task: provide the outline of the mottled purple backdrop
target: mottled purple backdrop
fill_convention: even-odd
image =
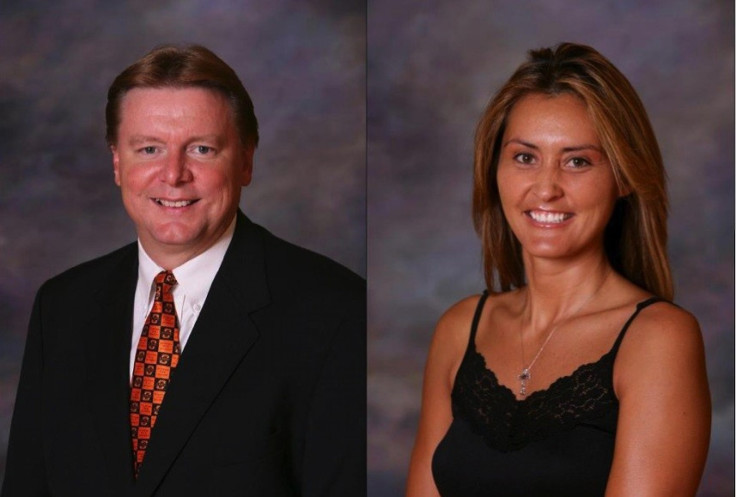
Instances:
[[[260,123],[261,141],[256,153],[253,184],[244,190],[243,209],[253,219],[281,237],[332,257],[364,276],[366,266],[365,185],[365,1],[295,0],[199,0],[173,1],[33,0],[0,2],[0,481],[4,472],[4,456],[28,316],[35,291],[44,280],[73,265],[103,254],[135,239],[133,229],[122,207],[104,140],[104,108],[107,88],[118,72],[157,45],[165,43],[200,43],[212,49],[234,68],[251,94]]]
[[[459,299],[482,290],[480,250],[470,218],[472,139],[475,125],[488,99],[523,61],[527,50],[570,40],[590,44],[607,56],[629,77],[648,109],[668,169],[671,204],[669,251],[676,281],[676,302],[697,314],[704,332],[714,410],[711,448],[700,497],[733,496],[734,446],[734,250],[734,17],[732,0],[645,2],[634,0],[520,2],[515,0],[428,2],[416,0],[370,0],[368,14],[368,101],[369,447],[369,494],[374,497],[401,496],[419,409],[422,369],[434,324],[444,310]]]

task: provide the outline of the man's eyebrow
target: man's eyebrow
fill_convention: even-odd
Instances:
[[[218,134],[209,134],[205,135],[194,136],[187,141],[190,143],[198,141],[209,141],[214,142],[219,144],[222,140],[222,137]]]
[[[142,135],[135,135],[131,136],[128,142],[132,145],[135,145],[143,143],[152,143],[150,142],[159,143],[163,143],[163,141],[158,138],[152,136]]]

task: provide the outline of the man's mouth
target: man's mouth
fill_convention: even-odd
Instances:
[[[188,206],[194,204],[198,200],[169,200],[157,198],[152,199],[159,205],[170,208],[180,208]]]
[[[537,223],[546,224],[559,224],[569,219],[574,215],[571,213],[555,212],[551,212],[538,210],[529,210],[524,213]]]

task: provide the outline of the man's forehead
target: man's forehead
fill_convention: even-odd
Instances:
[[[206,95],[227,104],[228,100],[223,94],[215,89],[197,86],[139,86],[130,89],[123,95],[122,102],[124,103],[132,99],[151,99],[156,100],[167,97],[173,98],[178,96],[182,98],[190,97],[192,95]]]
[[[120,122],[126,122],[126,116],[158,116],[175,118],[180,117],[209,117],[221,119],[223,111],[232,117],[232,110],[226,98],[214,90],[196,87],[178,88],[152,88],[144,87],[131,89],[122,99],[120,109]]]
[[[126,95],[121,103],[120,112],[119,134],[118,139],[131,144],[146,142],[164,141],[173,136],[192,138],[216,137],[218,142],[230,137],[238,136],[238,131],[233,118],[232,110],[226,99],[212,89],[189,88],[135,88]]]

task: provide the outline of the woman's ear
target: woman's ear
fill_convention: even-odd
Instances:
[[[631,194],[633,190],[629,184],[623,180],[621,180],[618,185],[618,197],[621,198],[625,197]]]

